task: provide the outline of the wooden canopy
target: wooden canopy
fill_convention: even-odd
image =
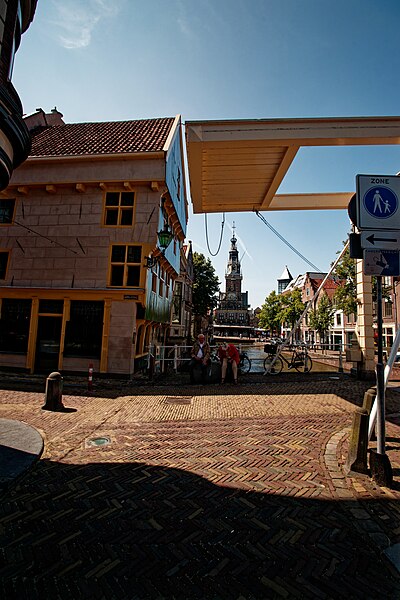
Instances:
[[[285,210],[330,209],[346,208],[353,192],[318,194],[296,194],[276,195],[277,190],[301,146],[387,145],[400,144],[400,117],[354,117],[348,118],[332,118],[260,120],[193,121],[185,122],[191,195],[194,213],[232,212]]]

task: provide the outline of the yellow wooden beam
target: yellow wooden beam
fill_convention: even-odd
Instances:
[[[103,328],[102,339],[102,346],[100,364],[100,373],[106,373],[108,369],[108,350],[110,325],[111,315],[111,311],[112,299],[105,299],[104,306]]]
[[[347,209],[349,203],[351,198],[355,192],[329,193],[297,194],[289,194],[275,195],[270,204],[267,210],[324,210]]]
[[[299,148],[296,146],[289,146],[286,151],[284,156],[279,165],[272,182],[269,184],[260,207],[260,210],[266,210],[270,204],[285,175],[296,155]]]
[[[33,297],[32,300],[31,312],[29,332],[28,345],[26,363],[26,367],[32,375],[33,371],[34,373],[35,356],[37,335],[38,323],[39,301],[39,297]]]

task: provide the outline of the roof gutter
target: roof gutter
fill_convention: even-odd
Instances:
[[[125,153],[103,154],[65,155],[43,156],[29,156],[26,162],[32,163],[41,162],[70,161],[116,160],[128,160],[159,159],[164,159],[165,156],[164,151],[156,151],[154,152],[143,152]]]

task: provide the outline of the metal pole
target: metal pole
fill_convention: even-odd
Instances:
[[[174,369],[175,373],[177,372],[178,368],[178,347],[176,343],[174,346]]]
[[[378,337],[378,361],[376,367],[377,395],[376,399],[377,409],[377,421],[376,425],[377,441],[377,453],[383,455],[385,454],[385,391],[384,376],[383,353],[383,343],[382,298],[382,276],[377,276],[377,315]]]

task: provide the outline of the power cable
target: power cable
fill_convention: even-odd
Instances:
[[[296,254],[309,265],[317,272],[323,272],[317,266],[312,263],[303,255],[291,244],[266,220],[264,216],[257,211],[255,211],[256,214],[269,229],[283,242]]]
[[[215,253],[212,252],[209,245],[208,230],[207,217],[207,213],[204,213],[205,223],[205,230],[206,242],[208,251],[211,256],[217,256],[220,250],[222,242],[223,237],[223,233],[225,222],[225,213],[223,213],[223,216],[221,224],[221,229],[220,238],[217,250]]]

